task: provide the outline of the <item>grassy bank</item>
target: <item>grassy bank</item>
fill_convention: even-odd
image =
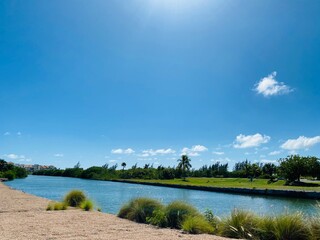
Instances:
[[[131,179],[126,181],[138,183],[150,183],[169,184],[185,186],[195,186],[208,187],[231,188],[238,188],[259,189],[282,190],[312,191],[316,192],[320,192],[320,184],[316,183],[306,183],[301,186],[290,186],[284,185],[286,181],[281,180],[271,183],[266,179],[255,179],[251,182],[249,179],[243,178],[188,178],[185,180],[180,179],[164,180],[159,180]]]
[[[262,240],[283,240],[287,239],[294,240],[315,240],[320,239],[320,226],[319,215],[311,218],[307,218],[301,213],[285,214],[274,216],[260,216],[248,211],[235,209],[230,215],[221,219],[215,216],[212,211],[208,210],[202,214],[192,206],[184,202],[179,201],[175,201],[167,205],[164,205],[156,200],[147,198],[138,198],[132,200],[121,208],[118,214],[119,218],[125,218],[135,222],[151,224],[163,228],[172,228],[181,229],[188,233],[197,234],[205,233],[234,238]]]

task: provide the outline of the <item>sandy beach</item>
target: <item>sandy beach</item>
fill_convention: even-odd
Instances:
[[[183,233],[182,231],[169,229],[161,229],[148,225],[135,223],[127,220],[118,218],[115,215],[97,212],[87,212],[75,209],[71,209],[64,211],[46,211],[45,209],[50,200],[38,197],[12,189],[0,182],[0,239],[94,239],[106,239],[110,240],[119,239],[128,239],[151,240],[163,239],[170,240],[180,239],[193,240],[204,240],[208,239],[215,240],[222,240],[226,238],[209,235],[192,235]]]

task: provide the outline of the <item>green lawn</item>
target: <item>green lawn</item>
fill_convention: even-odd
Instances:
[[[191,185],[195,186],[220,187],[246,188],[267,189],[290,190],[294,190],[315,191],[320,192],[320,184],[316,183],[312,183],[311,186],[284,186],[285,180],[280,180],[274,183],[268,184],[268,179],[254,179],[252,183],[250,180],[245,178],[187,178],[185,182],[181,179],[167,180],[151,180],[131,179],[127,181],[138,182],[161,183],[168,184]]]

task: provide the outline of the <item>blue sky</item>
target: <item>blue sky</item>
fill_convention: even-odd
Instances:
[[[83,167],[126,162],[128,166],[150,163],[174,166],[181,153],[188,153],[195,168],[218,161],[231,164],[247,159],[253,162],[275,161],[292,153],[320,156],[320,79],[320,2],[315,0],[303,1],[260,1],[158,0],[106,1],[102,0],[10,1],[0,2],[0,157],[17,163],[34,164],[52,164],[60,168],[73,167],[79,160]]]

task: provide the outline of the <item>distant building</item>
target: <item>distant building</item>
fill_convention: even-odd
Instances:
[[[26,169],[26,171],[30,172],[31,173],[36,172],[34,171],[45,170],[52,170],[56,169],[56,167],[52,165],[46,166],[47,165],[32,164],[34,165],[28,164],[13,164],[16,166]]]

